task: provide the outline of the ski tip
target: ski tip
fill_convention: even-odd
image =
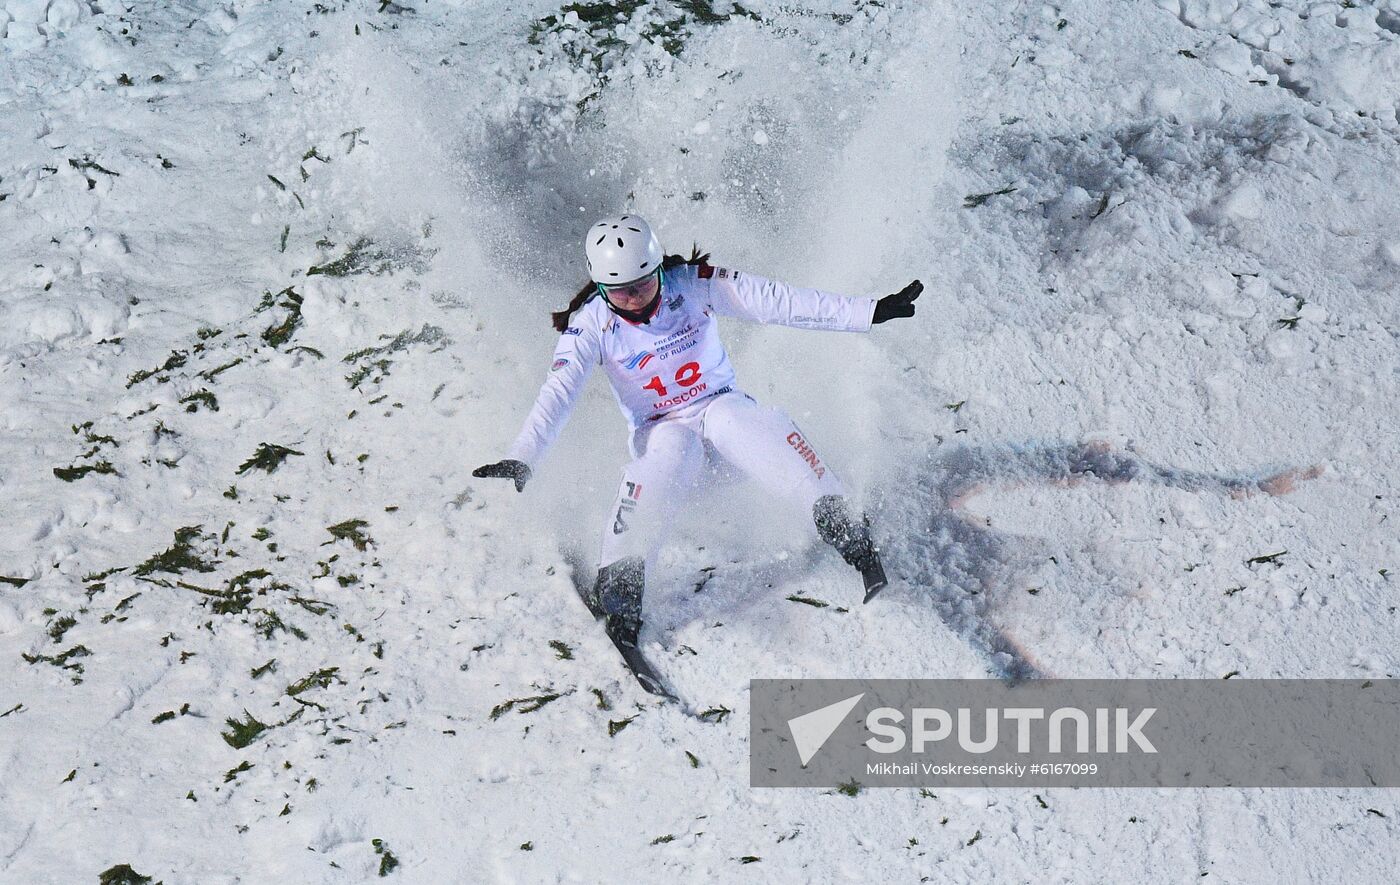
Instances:
[[[863,604],[868,604],[889,584],[885,582],[874,586],[867,588],[863,601]]]
[[[636,673],[637,679],[642,688],[650,694],[666,699],[672,700],[676,700],[675,695],[658,679],[649,674],[641,673]]]

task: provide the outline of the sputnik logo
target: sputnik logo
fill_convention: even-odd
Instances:
[[[806,766],[865,695],[862,693],[789,720],[788,725],[798,751],[802,768]]]

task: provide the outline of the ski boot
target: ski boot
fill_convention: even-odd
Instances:
[[[813,508],[813,516],[819,536],[838,551],[845,561],[861,573],[865,590],[864,603],[869,603],[888,583],[879,554],[870,537],[868,516],[864,516],[858,521],[853,519],[842,496],[828,495],[818,499]]]
[[[640,557],[627,557],[600,569],[592,591],[583,600],[596,619],[603,621],[605,631],[642,687],[649,693],[669,698],[673,696],[637,646],[641,623],[641,611],[644,582],[644,559]]]

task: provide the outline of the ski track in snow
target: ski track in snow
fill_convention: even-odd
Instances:
[[[1304,881],[1391,878],[1400,810],[1389,791],[1150,790],[759,791],[747,788],[747,682],[752,677],[984,676],[990,663],[976,646],[1000,635],[1058,677],[1385,677],[1395,674],[1397,328],[1400,5],[1201,0],[976,7],[906,3],[751,4],[708,23],[667,2],[640,6],[615,27],[577,21],[553,4],[320,4],[2,0],[0,16],[0,489],[6,502],[0,582],[0,881],[82,882],[121,862],[163,882],[363,882],[392,854],[404,881],[906,881]],[[731,326],[726,335],[744,388],[790,413],[876,517],[894,584],[865,607],[855,578],[796,515],[741,483],[714,490],[680,521],[648,592],[644,642],[666,676],[710,724],[641,693],[574,593],[568,551],[592,551],[623,459],[622,430],[607,392],[595,383],[527,494],[468,476],[509,442],[544,371],[552,342],[545,315],[577,287],[579,229],[623,204],[651,217],[675,250],[697,240],[719,263],[851,294],[894,291],[916,275],[928,286],[917,318],[853,337]],[[247,715],[270,727],[240,749],[220,738]],[[1258,483],[1317,465],[1290,490]],[[266,442],[276,468],[240,470]]]

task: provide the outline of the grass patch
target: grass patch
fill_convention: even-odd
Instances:
[[[205,559],[195,550],[195,541],[212,539],[213,535],[203,535],[202,525],[180,527],[175,532],[172,546],[135,567],[133,574],[137,576],[145,576],[157,572],[179,574],[189,571],[205,573],[214,571],[216,563]]]
[[[198,412],[201,407],[206,408],[214,413],[219,411],[218,401],[215,395],[205,388],[180,398],[179,403],[184,404],[188,413]]]
[[[733,711],[728,708],[722,706],[718,706],[705,710],[696,717],[702,721],[714,724],[721,724]]]
[[[138,874],[129,864],[117,864],[99,874],[99,885],[149,885],[154,881],[151,877]]]
[[[167,372],[185,365],[189,356],[186,351],[174,351],[161,366],[151,369],[138,371],[129,376],[125,387],[129,388],[163,372]]]
[[[546,705],[564,696],[567,693],[551,692],[529,697],[510,699],[494,706],[489,716],[490,720],[495,721],[508,712],[513,710],[519,714],[525,714],[537,711]]]
[[[254,624],[254,630],[266,639],[271,639],[279,631],[289,633],[299,639],[304,641],[309,638],[306,633],[294,625],[288,625],[277,613],[267,609],[258,609],[261,616]]]
[[[199,373],[199,377],[212,382],[218,375],[240,364],[244,361],[244,357],[239,357],[214,369],[204,371]]]
[[[77,622],[75,618],[71,616],[63,616],[52,621],[49,626],[47,632],[51,639],[56,643],[61,642],[64,635],[68,630],[75,626]]]
[[[383,840],[376,838],[371,840],[375,853],[381,857],[378,871],[378,877],[386,877],[401,864]]]
[[[272,296],[267,292],[265,299],[269,297],[275,299],[280,298],[279,306],[286,309],[287,313],[283,321],[267,328],[261,334],[262,340],[274,348],[280,347],[290,339],[302,322],[301,306],[304,298],[295,292],[291,286]]]
[[[975,208],[983,205],[994,196],[1004,195],[1012,193],[1016,191],[1017,187],[1007,187],[995,191],[965,196],[963,204],[963,208]]]
[[[211,590],[183,582],[177,582],[177,586],[196,591],[212,599],[211,609],[216,614],[222,615],[241,614],[247,612],[255,594],[261,594],[272,588],[290,589],[287,585],[274,582],[267,588],[256,591],[250,586],[252,582],[271,577],[270,573],[263,568],[242,573],[228,580],[223,590]]]
[[[364,533],[363,529],[369,525],[366,521],[359,519],[352,519],[326,528],[327,530],[336,540],[348,540],[360,551],[366,551],[369,544],[373,543],[373,539]]]
[[[342,362],[353,364],[359,363],[354,372],[346,376],[347,383],[354,389],[369,380],[377,383],[387,376],[393,361],[387,358],[391,354],[404,351],[415,345],[425,344],[431,346],[430,352],[437,352],[449,346],[452,342],[441,327],[425,324],[416,331],[406,329],[394,336],[380,335],[381,340],[388,339],[388,343],[375,347],[362,348],[343,357]]]
[[[84,670],[83,664],[75,661],[75,659],[90,656],[91,652],[86,646],[79,644],[55,656],[45,655],[33,655],[23,652],[22,657],[28,664],[46,663],[73,672],[72,680],[75,685],[81,683]]]
[[[298,605],[315,615],[323,615],[336,607],[326,602],[322,602],[321,599],[309,599],[306,597],[294,597],[289,600],[294,604]]]
[[[431,252],[425,252],[411,245],[404,244],[379,246],[371,238],[362,236],[355,240],[342,256],[325,264],[314,265],[307,270],[306,276],[321,275],[336,277],[346,277],[362,274],[379,275],[405,267],[420,273],[425,272],[428,268],[427,258],[431,257]]]
[[[152,724],[160,724],[164,722],[172,720],[178,716],[188,715],[190,707],[188,703],[182,705],[179,711],[165,711],[159,714],[152,719]]]
[[[230,730],[221,733],[222,738],[230,746],[236,749],[241,749],[246,747],[254,741],[270,727],[266,724],[260,721],[245,709],[244,712],[245,720],[239,720],[232,718],[225,719]]]
[[[737,3],[726,3],[724,12],[707,0],[675,0],[668,4],[656,4],[640,0],[603,0],[599,2],[573,2],[560,7],[559,11],[534,22],[527,40],[530,45],[558,47],[575,68],[590,72],[592,79],[591,87],[575,104],[580,112],[605,86],[615,65],[609,63],[611,56],[622,56],[634,45],[624,35],[637,32],[641,38],[638,44],[653,43],[671,56],[679,56],[698,28],[715,26],[736,17],[762,21],[758,14]],[[577,24],[566,21],[572,12]]]
[[[281,445],[265,443],[261,443],[253,455],[240,466],[236,472],[239,476],[254,469],[260,469],[272,474],[291,455],[301,456],[305,453]]]
[[[54,476],[66,482],[73,482],[91,473],[114,475],[118,473],[111,463],[105,460],[91,465],[75,465],[61,468],[57,467],[52,469]]]
[[[328,687],[333,682],[341,681],[337,675],[338,667],[331,667],[318,670],[287,686],[285,693],[290,696],[295,697],[307,691],[318,688],[323,689]]]

